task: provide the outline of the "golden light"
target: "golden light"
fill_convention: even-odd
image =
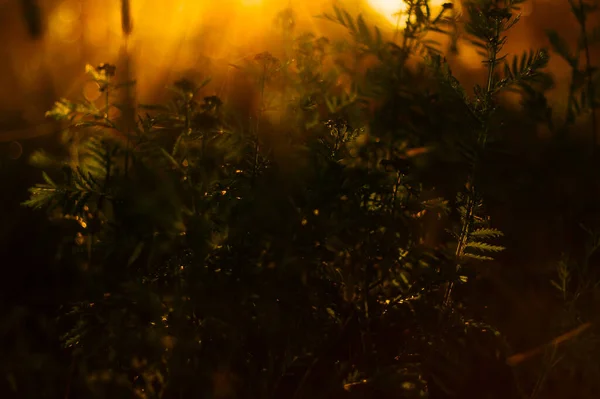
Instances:
[[[241,4],[245,6],[252,6],[261,5],[263,1],[261,0],[241,0]]]
[[[406,3],[401,0],[369,0],[368,2],[375,11],[379,13],[392,23],[395,24],[399,23],[401,21],[402,15],[406,10]]]
[[[78,21],[81,11],[80,4],[76,3],[68,3],[66,2],[59,5],[55,11],[50,16],[49,21],[49,30],[51,36],[65,43],[72,43],[78,40],[81,33],[81,27]]]
[[[326,13],[332,15],[334,5],[346,10],[353,17],[363,14],[369,27],[378,26],[385,37],[392,39],[395,29],[403,30],[407,7],[404,0],[136,0],[130,0],[131,34],[126,37],[121,28],[121,0],[41,0],[45,28],[42,40],[32,41],[26,34],[18,1],[0,0],[8,22],[0,30],[1,47],[0,57],[9,61],[0,64],[0,80],[5,94],[0,93],[0,109],[18,110],[22,115],[28,109],[43,110],[50,106],[55,97],[97,99],[99,89],[87,81],[83,66],[87,63],[94,65],[106,62],[122,66],[126,59],[136,82],[136,98],[141,102],[154,101],[169,83],[182,77],[201,79],[212,75],[213,80],[208,88],[224,99],[244,81],[238,75],[246,60],[251,61],[256,54],[268,51],[278,58],[285,56],[291,38],[310,32],[336,41],[348,32],[330,21],[314,17]],[[462,42],[459,46],[460,54],[449,60],[456,65],[455,72],[470,85],[482,69],[481,58],[472,47]],[[525,23],[517,26],[511,35],[505,52],[520,53],[531,45],[531,39],[544,34],[539,27]],[[294,31],[290,36],[282,34],[282,23],[276,23],[277,15],[289,6],[294,12]],[[522,14],[529,15],[533,6],[551,0],[529,0],[523,5]],[[430,0],[431,12],[435,17],[440,11],[442,4],[453,0]],[[568,82],[568,68],[553,62],[551,68],[563,74],[556,76]],[[46,124],[43,111],[35,111],[33,121]],[[447,37],[431,37],[444,47]],[[458,13],[461,2],[456,2]]]
[[[263,51],[270,51],[278,58],[277,49],[282,49],[284,38],[279,27],[274,22],[278,13],[290,6],[295,12],[295,36],[309,31],[319,35],[336,36],[340,30],[334,24],[315,18],[319,14],[332,12],[334,3],[354,16],[364,11],[369,19],[377,13],[383,17],[368,21],[369,25],[385,25],[385,20],[390,21],[388,26],[380,26],[382,30],[393,29],[399,19],[393,14],[406,8],[404,0],[335,0],[331,1],[313,0],[296,1],[286,0],[221,0],[217,2],[205,0],[130,0],[130,11],[133,27],[131,34],[126,38],[121,30],[121,12],[120,1],[76,0],[52,0],[44,11],[48,29],[46,39],[25,55],[24,46],[13,45],[14,65],[15,74],[27,75],[32,84],[43,74],[51,77],[61,96],[68,96],[81,89],[84,77],[82,65],[86,63],[119,62],[125,47],[132,61],[139,96],[143,97],[182,73],[193,70],[214,76],[212,69],[217,69],[220,75],[229,63],[237,65]],[[86,98],[94,98],[96,94],[93,87],[88,85],[83,93]],[[36,55],[40,60],[38,68],[24,68]],[[441,4],[444,0],[432,0],[432,4]],[[17,52],[29,60],[20,60]]]
[[[407,5],[405,1],[401,0],[368,0],[367,2],[373,9],[375,11],[380,14],[393,24],[396,25],[403,23],[406,18]],[[448,2],[448,0],[430,0],[430,6],[434,14],[443,4]]]

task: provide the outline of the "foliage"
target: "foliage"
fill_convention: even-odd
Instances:
[[[179,80],[171,89],[171,101],[164,105],[134,105],[129,94],[134,82],[120,82],[115,65],[88,66],[86,71],[104,94],[99,102],[60,100],[47,115],[66,124],[63,142],[69,153],[63,157],[38,151],[31,160],[42,169],[43,182],[32,188],[25,206],[45,210],[62,225],[66,240],[61,256],[77,263],[83,272],[84,297],[61,314],[62,340],[73,361],[68,391],[71,396],[160,398],[203,397],[293,398],[316,397],[519,397],[518,383],[504,361],[510,349],[499,331],[479,315],[466,296],[482,270],[503,248],[497,241],[504,234],[492,225],[486,207],[489,158],[503,140],[509,112],[499,97],[508,90],[520,93],[524,111],[551,124],[552,118],[544,93],[549,87],[548,50],[531,50],[510,59],[502,51],[508,30],[520,20],[514,13],[523,1],[470,0],[463,3],[463,20],[448,14],[455,9],[449,2],[435,15],[426,0],[408,0],[405,30],[392,39],[340,8],[322,17],[347,29],[350,38],[337,43],[309,34],[296,34],[293,10],[284,10],[276,19],[288,45],[282,60],[263,52],[241,68],[256,81],[258,103],[249,121],[243,120],[218,98],[201,94],[210,83]],[[485,83],[468,90],[459,83],[430,32],[456,35],[455,27],[480,52],[488,73]],[[581,107],[574,93],[580,89],[590,108],[595,108],[593,85],[572,87],[572,110]],[[556,33],[549,33],[554,51],[564,57],[571,57]],[[557,284],[569,304],[566,273]],[[595,80],[589,61],[585,71],[589,83]],[[276,142],[286,137],[285,155]],[[452,179],[435,171],[442,164]],[[573,3],[574,10],[590,11]]]
[[[585,113],[591,113],[592,125],[592,133],[596,132],[598,127],[595,112],[598,107],[598,86],[600,81],[597,67],[592,66],[590,55],[591,47],[596,45],[600,42],[599,27],[594,27],[591,32],[587,23],[590,17],[597,12],[598,6],[591,2],[569,0],[572,12],[578,23],[581,31],[574,50],[569,45],[555,30],[548,30],[547,35],[554,51],[569,64],[572,70],[565,121],[565,125],[572,125],[578,117]],[[596,145],[596,135],[592,134],[592,146]],[[584,59],[584,65],[581,65],[582,54]]]

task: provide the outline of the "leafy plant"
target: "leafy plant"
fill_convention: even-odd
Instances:
[[[64,224],[67,241],[62,256],[75,260],[85,272],[84,299],[72,304],[61,320],[67,328],[62,340],[73,356],[72,395],[90,397],[305,397],[469,397],[496,390],[496,397],[517,397],[514,377],[503,361],[510,349],[498,329],[478,317],[460,291],[474,285],[478,275],[472,261],[487,260],[505,248],[494,241],[504,235],[490,224],[483,184],[489,151],[500,139],[507,113],[499,98],[503,91],[516,90],[528,101],[543,99],[548,51],[527,51],[509,61],[502,51],[506,33],[518,20],[513,11],[524,1],[473,0],[464,3],[466,21],[456,20],[449,2],[435,15],[427,0],[409,1],[402,37],[390,37],[339,7],[323,17],[346,28],[350,36],[338,43],[309,34],[296,35],[293,9],[282,10],[276,21],[285,37],[285,52],[280,59],[265,51],[240,68],[255,82],[257,103],[237,116],[221,98],[202,94],[211,82],[180,80],[172,86],[170,103],[134,106],[117,94],[132,87],[133,82],[117,82],[117,68],[107,64],[86,69],[103,94],[99,102],[60,100],[47,115],[67,124],[63,142],[69,153],[63,157],[37,152],[31,159],[42,168],[44,182],[32,188],[26,206],[45,210]],[[480,50],[488,79],[469,94],[455,77],[430,33],[453,34],[460,23],[468,40]],[[431,176],[444,161],[452,180]],[[450,234],[432,239],[432,232],[446,228]],[[483,391],[472,383],[475,378],[487,381]],[[276,143],[285,136],[284,152]]]

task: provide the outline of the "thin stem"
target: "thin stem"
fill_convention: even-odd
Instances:
[[[455,253],[456,261],[456,273],[460,268],[460,260],[463,256],[468,243],[469,236],[471,232],[477,201],[477,192],[475,186],[475,177],[478,167],[480,154],[485,148],[489,131],[487,118],[484,118],[478,138],[478,145],[474,159],[471,168],[471,172],[467,180],[467,194],[465,210],[465,214],[461,222],[462,224]],[[488,73],[483,106],[484,111],[488,117],[492,103],[492,96],[494,85],[494,73],[496,65],[498,61],[498,54],[502,46],[500,36],[502,32],[502,21],[496,17],[494,24],[494,37],[489,39],[488,56],[487,64],[488,66]],[[447,285],[443,300],[444,306],[449,306],[452,300],[452,290],[455,283],[451,282]]]
[[[586,61],[587,86],[589,98],[592,103],[591,112],[592,136],[592,156],[595,156],[597,144],[597,136],[598,128],[594,102],[595,100],[595,91],[592,76],[592,71],[589,41],[588,42],[585,16],[585,12],[583,0],[579,0],[580,18],[580,22],[582,38]]]
[[[397,173],[396,181],[393,188],[392,200],[390,208],[390,212],[392,216],[395,216],[396,205],[396,201],[399,187],[401,183],[401,174],[398,170],[396,173]]]
[[[470,231],[470,227],[474,216],[475,202],[475,198],[476,194],[472,184],[472,178],[469,178],[468,184],[469,186],[469,190],[467,203],[465,215],[463,220],[463,224],[457,248],[455,253],[457,260],[461,258],[464,254],[468,239]]]
[[[409,2],[409,8],[406,14],[406,26],[404,31],[402,48],[403,50],[403,55],[405,59],[408,58],[409,50],[409,45],[408,41],[409,37],[409,34],[412,35],[412,24],[410,20],[415,6],[413,2]]]
[[[495,21],[495,33],[494,42],[489,51],[488,71],[488,75],[486,89],[487,98],[491,94],[494,82],[493,75],[497,61],[498,49],[499,51],[498,45],[501,29],[500,25],[501,23],[497,18]]]
[[[124,115],[124,125],[126,141],[124,168],[124,175],[125,179],[128,179],[128,174],[130,161],[131,141],[131,137],[134,131],[135,121],[135,110],[132,97],[131,88],[128,83],[124,88],[125,92],[125,97],[126,109]],[[130,62],[128,50],[128,35],[125,39],[124,49],[125,53],[125,74],[126,82],[131,81],[130,76]]]
[[[259,155],[260,151],[259,135],[260,119],[261,119],[264,107],[264,94],[266,82],[267,65],[265,60],[263,63],[263,72],[261,80],[261,88],[260,101],[258,114],[256,119],[255,132],[254,160],[253,168],[252,183],[254,184],[258,170]]]
[[[568,124],[572,123],[573,119],[574,119],[573,108],[573,99],[575,95],[575,87],[574,83],[577,77],[577,70],[576,68],[572,68],[571,79],[571,84],[569,89],[569,93],[567,101],[566,116],[566,123]]]

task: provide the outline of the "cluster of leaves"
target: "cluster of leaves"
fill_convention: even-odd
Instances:
[[[525,100],[543,97],[548,51],[531,51],[508,62],[502,53],[506,33],[519,19],[512,14],[522,1],[473,0],[465,2],[464,35],[481,51],[489,79],[469,94],[454,77],[437,44],[427,37],[429,32],[448,33],[459,24],[450,2],[434,15],[427,0],[409,0],[402,40],[387,40],[379,30],[339,8],[324,17],[349,29],[350,40],[337,43],[307,34],[294,37],[294,13],[287,9],[277,19],[289,43],[284,60],[262,52],[246,68],[256,79],[260,101],[250,122],[240,121],[219,98],[200,94],[209,81],[199,84],[181,79],[172,88],[172,101],[166,105],[139,105],[132,115],[133,105],[118,95],[133,82],[118,83],[114,65],[87,68],[103,94],[102,103],[61,99],[47,115],[69,123],[65,143],[70,153],[64,159],[38,151],[32,160],[44,169],[44,182],[33,188],[27,206],[44,209],[63,222],[67,239],[62,255],[76,260],[84,271],[86,299],[74,305],[64,317],[68,330],[63,340],[74,356],[71,389],[86,397],[174,398],[179,397],[338,397],[359,395],[417,397],[468,396],[485,362],[490,375],[499,375],[506,346],[495,329],[475,320],[463,304],[458,287],[471,283],[473,261],[489,260],[504,248],[493,241],[503,234],[491,226],[484,207],[485,192],[481,188],[485,156],[501,135],[503,109],[497,97],[505,90],[518,90]],[[274,109],[281,115],[281,134],[290,139],[287,157],[277,156],[267,131],[275,129],[269,118]],[[430,176],[438,161],[446,162],[454,180]],[[502,380],[498,397],[510,397],[511,381]],[[442,238],[431,239],[434,230],[440,230]],[[485,389],[498,389],[490,379]]]

